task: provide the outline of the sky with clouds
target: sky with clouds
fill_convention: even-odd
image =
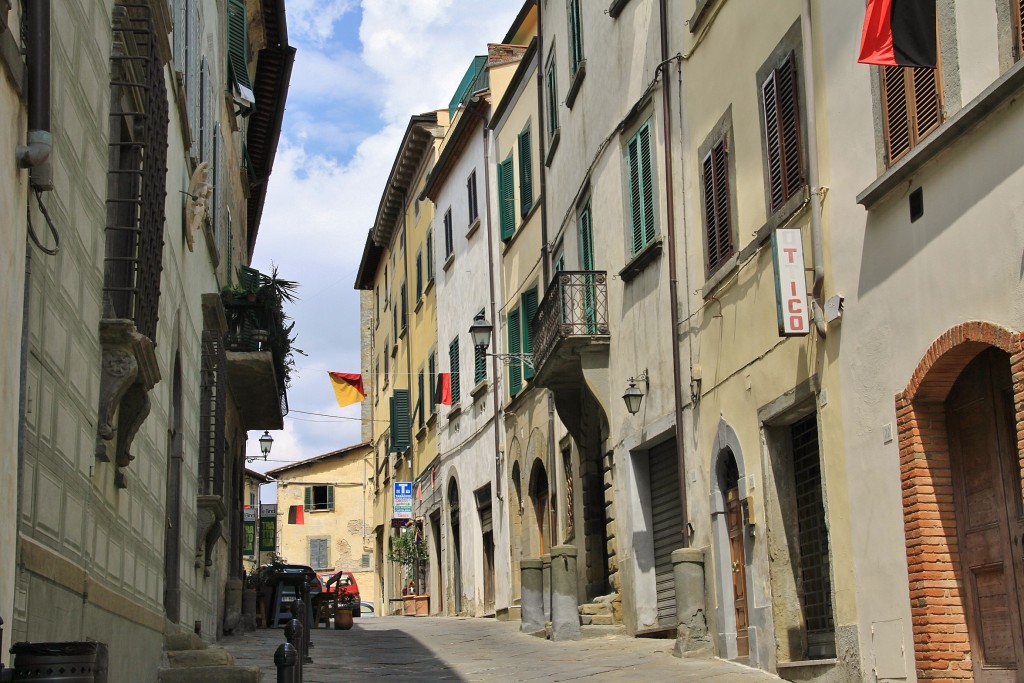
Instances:
[[[297,49],[281,136],[252,265],[265,273],[277,264],[280,277],[300,282],[299,301],[286,309],[296,322],[297,346],[308,355],[296,357],[296,369],[288,395],[291,410],[283,431],[273,433],[274,444],[268,463],[258,461],[249,466],[261,472],[360,442],[360,405],[338,409],[326,372],[360,372],[359,298],[353,287],[361,252],[409,116],[446,107],[474,55],[485,54],[487,42],[500,42],[523,4],[522,0],[287,0],[289,43]],[[247,455],[259,455],[256,431],[250,434]]]

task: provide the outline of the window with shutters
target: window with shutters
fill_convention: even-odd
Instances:
[[[461,388],[459,367],[460,361],[460,357],[459,338],[457,337],[451,341],[449,347],[450,386],[452,407],[459,405],[461,398]]]
[[[478,385],[485,380],[487,376],[486,369],[486,347],[478,346],[474,346],[474,384]],[[483,316],[485,310],[481,309],[477,315]]]
[[[507,328],[509,353],[513,358],[521,352],[521,335],[520,312],[517,307],[507,313]],[[511,359],[508,366],[509,376],[509,397],[515,397],[522,389],[522,365]]]
[[[497,185],[500,237],[502,241],[508,241],[515,233],[515,206],[513,172],[513,159],[510,151],[506,159],[498,164],[497,175]]]
[[[383,387],[387,388],[389,381],[389,360],[390,358],[389,341],[386,337],[385,340],[383,358]]]
[[[416,256],[416,299],[417,303],[422,299],[423,291],[423,255],[421,250]]]
[[[400,328],[402,335],[406,331],[408,322],[407,315],[408,302],[407,299],[407,288],[406,283],[404,280],[400,287],[400,309],[399,313],[401,326]]]
[[[734,248],[731,221],[728,152],[727,137],[723,135],[712,147],[702,161],[701,172],[702,198],[705,226],[704,238],[706,254],[707,275],[709,276],[718,270],[734,253]]]
[[[437,384],[436,350],[431,350],[428,359],[429,396],[430,415],[433,415],[436,411],[436,406],[434,397],[436,396]]]
[[[318,570],[331,569],[330,556],[330,538],[309,538],[309,567]]]
[[[395,389],[390,400],[390,452],[403,453],[411,446],[411,412],[410,393],[408,389]]]
[[[538,288],[533,287],[522,294],[520,302],[522,337],[521,353],[525,356],[532,356],[533,350],[533,319],[536,314],[538,305]],[[523,375],[525,379],[531,379],[534,375],[532,364],[523,363]]]
[[[416,408],[417,424],[418,428],[423,429],[425,422],[425,408],[427,401],[425,394],[425,374],[422,367],[418,374],[418,396]]]
[[[626,154],[627,184],[629,208],[629,225],[630,255],[635,256],[654,240],[657,234],[656,217],[656,208],[654,202],[654,165],[651,134],[651,123],[647,120],[626,143]]]
[[[900,67],[892,66],[880,67],[882,88],[883,130],[887,164],[891,166],[905,155],[931,133],[937,129],[942,122],[941,65],[935,69],[920,67]]]
[[[311,485],[305,487],[304,510],[307,512],[326,512],[334,510],[334,489],[333,485]]]
[[[791,52],[781,64],[770,73],[761,86],[761,95],[764,117],[768,191],[769,215],[779,209],[806,184],[803,161],[801,121],[798,92],[797,69],[795,54]]]
[[[248,74],[249,50],[249,44],[247,31],[246,0],[228,0],[227,7],[227,33],[229,86],[233,95],[251,107],[255,102],[252,85]]]
[[[452,225],[452,220],[451,207],[449,207],[444,214],[443,221],[445,245],[445,256],[446,260],[452,256],[454,248]]]
[[[570,73],[571,77],[575,78],[584,59],[582,33],[580,13],[580,0],[568,0],[567,12],[570,68]]]
[[[474,168],[467,180],[467,193],[469,224],[472,225],[477,221],[478,217],[477,182],[476,172]]]
[[[428,229],[426,236],[426,278],[427,286],[434,281],[434,256],[433,229]]]
[[[547,118],[549,141],[555,136],[557,131],[559,130],[557,76],[554,50],[552,48],[547,64],[545,74],[545,93],[547,112]]]
[[[533,207],[533,173],[531,139],[531,131],[529,125],[518,135],[519,167],[520,201],[520,214],[524,219]]]

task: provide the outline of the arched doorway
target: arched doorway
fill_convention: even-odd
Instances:
[[[1022,634],[1024,567],[1021,544],[1024,539],[1024,506],[1018,440],[1022,396],[1015,395],[1011,369],[1024,370],[1020,336],[986,323],[966,323],[940,337],[925,356],[905,391],[897,396],[897,406],[910,596],[916,611],[913,623],[918,678],[943,677],[969,660],[975,682],[1017,681],[1024,671],[1024,640]],[[940,631],[951,636],[938,643],[926,636]]]
[[[538,557],[548,552],[551,540],[548,521],[549,499],[549,487],[546,469],[539,459],[534,461],[529,480],[529,495],[531,503],[533,526],[536,532],[533,541],[533,556]]]
[[[450,480],[448,491],[449,527],[451,541],[452,577],[452,613],[456,615],[462,613],[462,558],[460,512],[460,503],[458,486],[454,478]]]

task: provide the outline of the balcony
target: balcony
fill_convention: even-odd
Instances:
[[[603,361],[597,362],[606,366],[609,337],[607,286],[607,273],[603,271],[560,271],[555,274],[533,321],[535,384],[552,389],[577,386],[584,369],[583,355],[592,351],[603,355]]]
[[[286,386],[288,374],[290,326],[286,326],[279,302],[273,295],[258,291],[240,295],[236,292],[225,291],[222,296],[227,322],[225,345],[228,384],[244,429],[278,430],[283,428],[283,416],[288,413]]]

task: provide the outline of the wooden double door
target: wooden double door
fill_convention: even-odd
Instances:
[[[1024,681],[1024,640],[1022,636],[1022,598],[1024,594],[1024,512],[1021,471],[1018,455],[1009,359],[1005,353],[993,348],[981,354],[962,372],[945,403],[964,602],[975,682],[979,683]]]

